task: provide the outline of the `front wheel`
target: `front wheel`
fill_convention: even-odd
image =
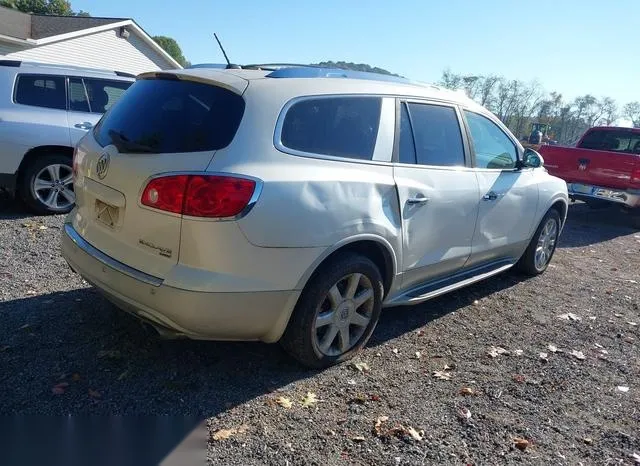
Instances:
[[[517,264],[518,269],[529,275],[538,275],[544,272],[547,268],[556,249],[561,223],[560,215],[556,209],[550,209],[541,222],[525,252]]]
[[[366,257],[355,254],[348,254],[334,260],[322,267],[316,272],[303,292],[280,342],[286,351],[303,364],[312,368],[324,368],[348,360],[367,343],[379,319],[384,291],[380,272],[374,263]]]

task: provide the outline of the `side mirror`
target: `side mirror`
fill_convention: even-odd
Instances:
[[[538,152],[534,150],[529,148],[525,148],[521,164],[521,168],[538,168],[544,166],[544,160],[542,156]]]

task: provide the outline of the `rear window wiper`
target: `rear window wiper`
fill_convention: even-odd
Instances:
[[[123,152],[146,153],[157,153],[157,150],[147,145],[141,144],[131,141],[124,135],[122,133],[115,130],[109,130],[108,133],[111,139],[113,144],[117,147],[119,151]]]

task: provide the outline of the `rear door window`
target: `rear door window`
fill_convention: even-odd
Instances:
[[[281,134],[281,144],[286,148],[305,153],[366,160],[372,160],[379,127],[382,102],[381,97],[355,96],[338,97],[309,98],[296,102],[288,109],[283,122]]]
[[[403,103],[401,117],[399,162],[410,163],[413,158],[418,165],[449,167],[454,166],[465,166],[465,160],[462,136],[460,126],[456,112],[453,107],[418,103],[408,103],[406,110]],[[410,138],[412,128],[413,142]],[[411,129],[406,126],[411,125]],[[410,153],[414,151],[415,155]]]
[[[46,108],[65,110],[66,108],[65,76],[44,75],[22,74],[17,77],[14,99],[16,103],[21,104]]]
[[[69,78],[69,109],[73,111],[82,112],[87,112],[101,114],[115,104],[132,83],[130,82],[88,78],[74,78]]]
[[[228,90],[212,85],[174,79],[142,79],[134,83],[122,98],[117,101],[96,126],[94,133],[96,140],[103,146],[114,144],[122,152],[137,152],[170,153],[208,151],[221,149],[227,146],[233,139],[243,116],[245,103],[242,97]]]

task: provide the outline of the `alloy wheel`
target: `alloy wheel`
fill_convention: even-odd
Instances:
[[[61,164],[51,164],[39,171],[34,178],[32,188],[36,198],[49,209],[53,211],[60,211],[68,208],[75,203],[75,194],[73,188],[73,175],[71,166]]]

